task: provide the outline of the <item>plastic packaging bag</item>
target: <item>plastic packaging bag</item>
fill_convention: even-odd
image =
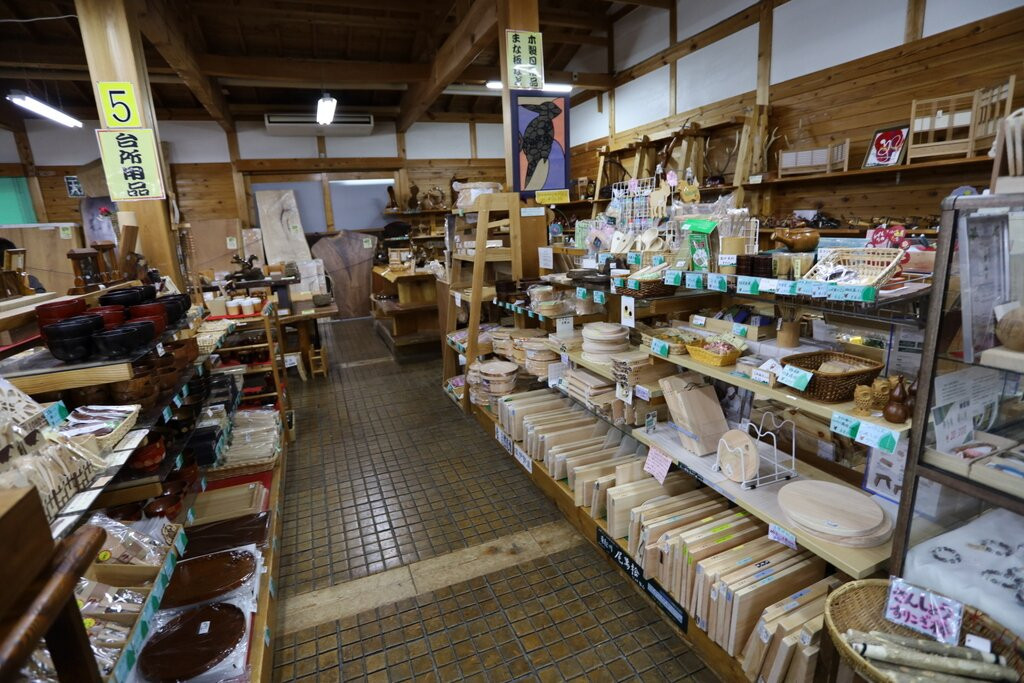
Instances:
[[[109,564],[160,565],[165,557],[168,547],[161,542],[112,519],[101,513],[97,513],[90,518],[88,523],[104,529],[107,533],[103,546],[97,557],[97,562]]]

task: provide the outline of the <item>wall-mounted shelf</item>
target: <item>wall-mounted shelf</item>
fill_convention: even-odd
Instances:
[[[856,179],[865,177],[880,176],[927,171],[936,171],[947,170],[954,171],[976,167],[980,169],[987,165],[991,165],[992,159],[986,156],[972,157],[940,160],[911,164],[892,166],[864,168],[840,172],[790,176],[771,180],[766,180],[760,183],[744,183],[743,188],[754,190],[762,187],[769,186],[825,182],[840,182],[845,179]]]

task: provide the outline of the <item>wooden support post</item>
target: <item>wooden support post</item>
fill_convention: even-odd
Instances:
[[[226,135],[230,160],[232,168],[232,178],[236,208],[242,229],[248,229],[251,225],[250,207],[248,201],[244,176],[238,169],[239,151],[237,135],[237,131],[228,131]]]
[[[100,119],[104,120],[97,83],[106,81],[130,82],[134,87],[141,127],[152,128],[157,141],[157,149],[163,165],[149,79],[141,37],[134,11],[129,9],[126,0],[75,0],[75,7]],[[159,269],[162,274],[170,276],[179,288],[184,288],[185,284],[178,258],[177,242],[170,225],[167,200],[141,200],[119,203],[121,209],[136,212],[140,227],[140,250],[146,257],[150,265]],[[169,190],[170,179],[165,177],[164,186]]]
[[[926,4],[926,0],[908,0],[907,5],[904,43],[908,43],[923,37],[923,33]]]
[[[506,190],[510,191],[514,188],[513,167],[513,159],[518,152],[512,136],[511,110],[508,77],[508,58],[506,47],[505,31],[510,29],[530,31],[539,31],[539,23],[538,4],[537,0],[498,0],[498,41],[502,87],[503,132],[505,143]]]
[[[37,222],[48,222],[48,216],[40,186],[29,139],[22,120],[18,119],[17,123],[21,124],[20,129],[13,131],[16,146],[20,162],[23,166],[33,208],[36,215]]]
[[[759,11],[758,50],[756,100],[756,105],[768,105],[771,74],[771,63],[773,24],[774,0],[761,0]]]

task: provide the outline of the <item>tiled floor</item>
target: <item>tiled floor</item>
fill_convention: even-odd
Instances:
[[[281,583],[284,604],[299,594],[312,600],[326,587],[529,530],[562,518],[554,506],[524,477],[512,459],[470,418],[463,417],[440,390],[440,361],[398,365],[390,361],[342,367],[348,363],[386,357],[388,352],[365,321],[321,325],[333,367],[329,381],[290,382],[300,435],[289,457],[285,497]],[[524,562],[512,557],[505,568],[395,602],[377,601],[384,606],[279,637],[275,643],[275,680],[418,681],[588,680],[714,681],[714,677],[623,576],[590,545],[584,543]]]

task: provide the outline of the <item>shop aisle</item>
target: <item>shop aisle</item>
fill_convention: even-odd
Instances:
[[[490,436],[473,419],[462,415],[440,389],[440,360],[396,364],[366,320],[321,325],[332,368],[329,380],[288,380],[298,418],[298,438],[289,455],[284,501],[279,619],[275,644],[275,681],[584,680],[716,681],[678,636],[637,593],[630,582],[569,525]]]

